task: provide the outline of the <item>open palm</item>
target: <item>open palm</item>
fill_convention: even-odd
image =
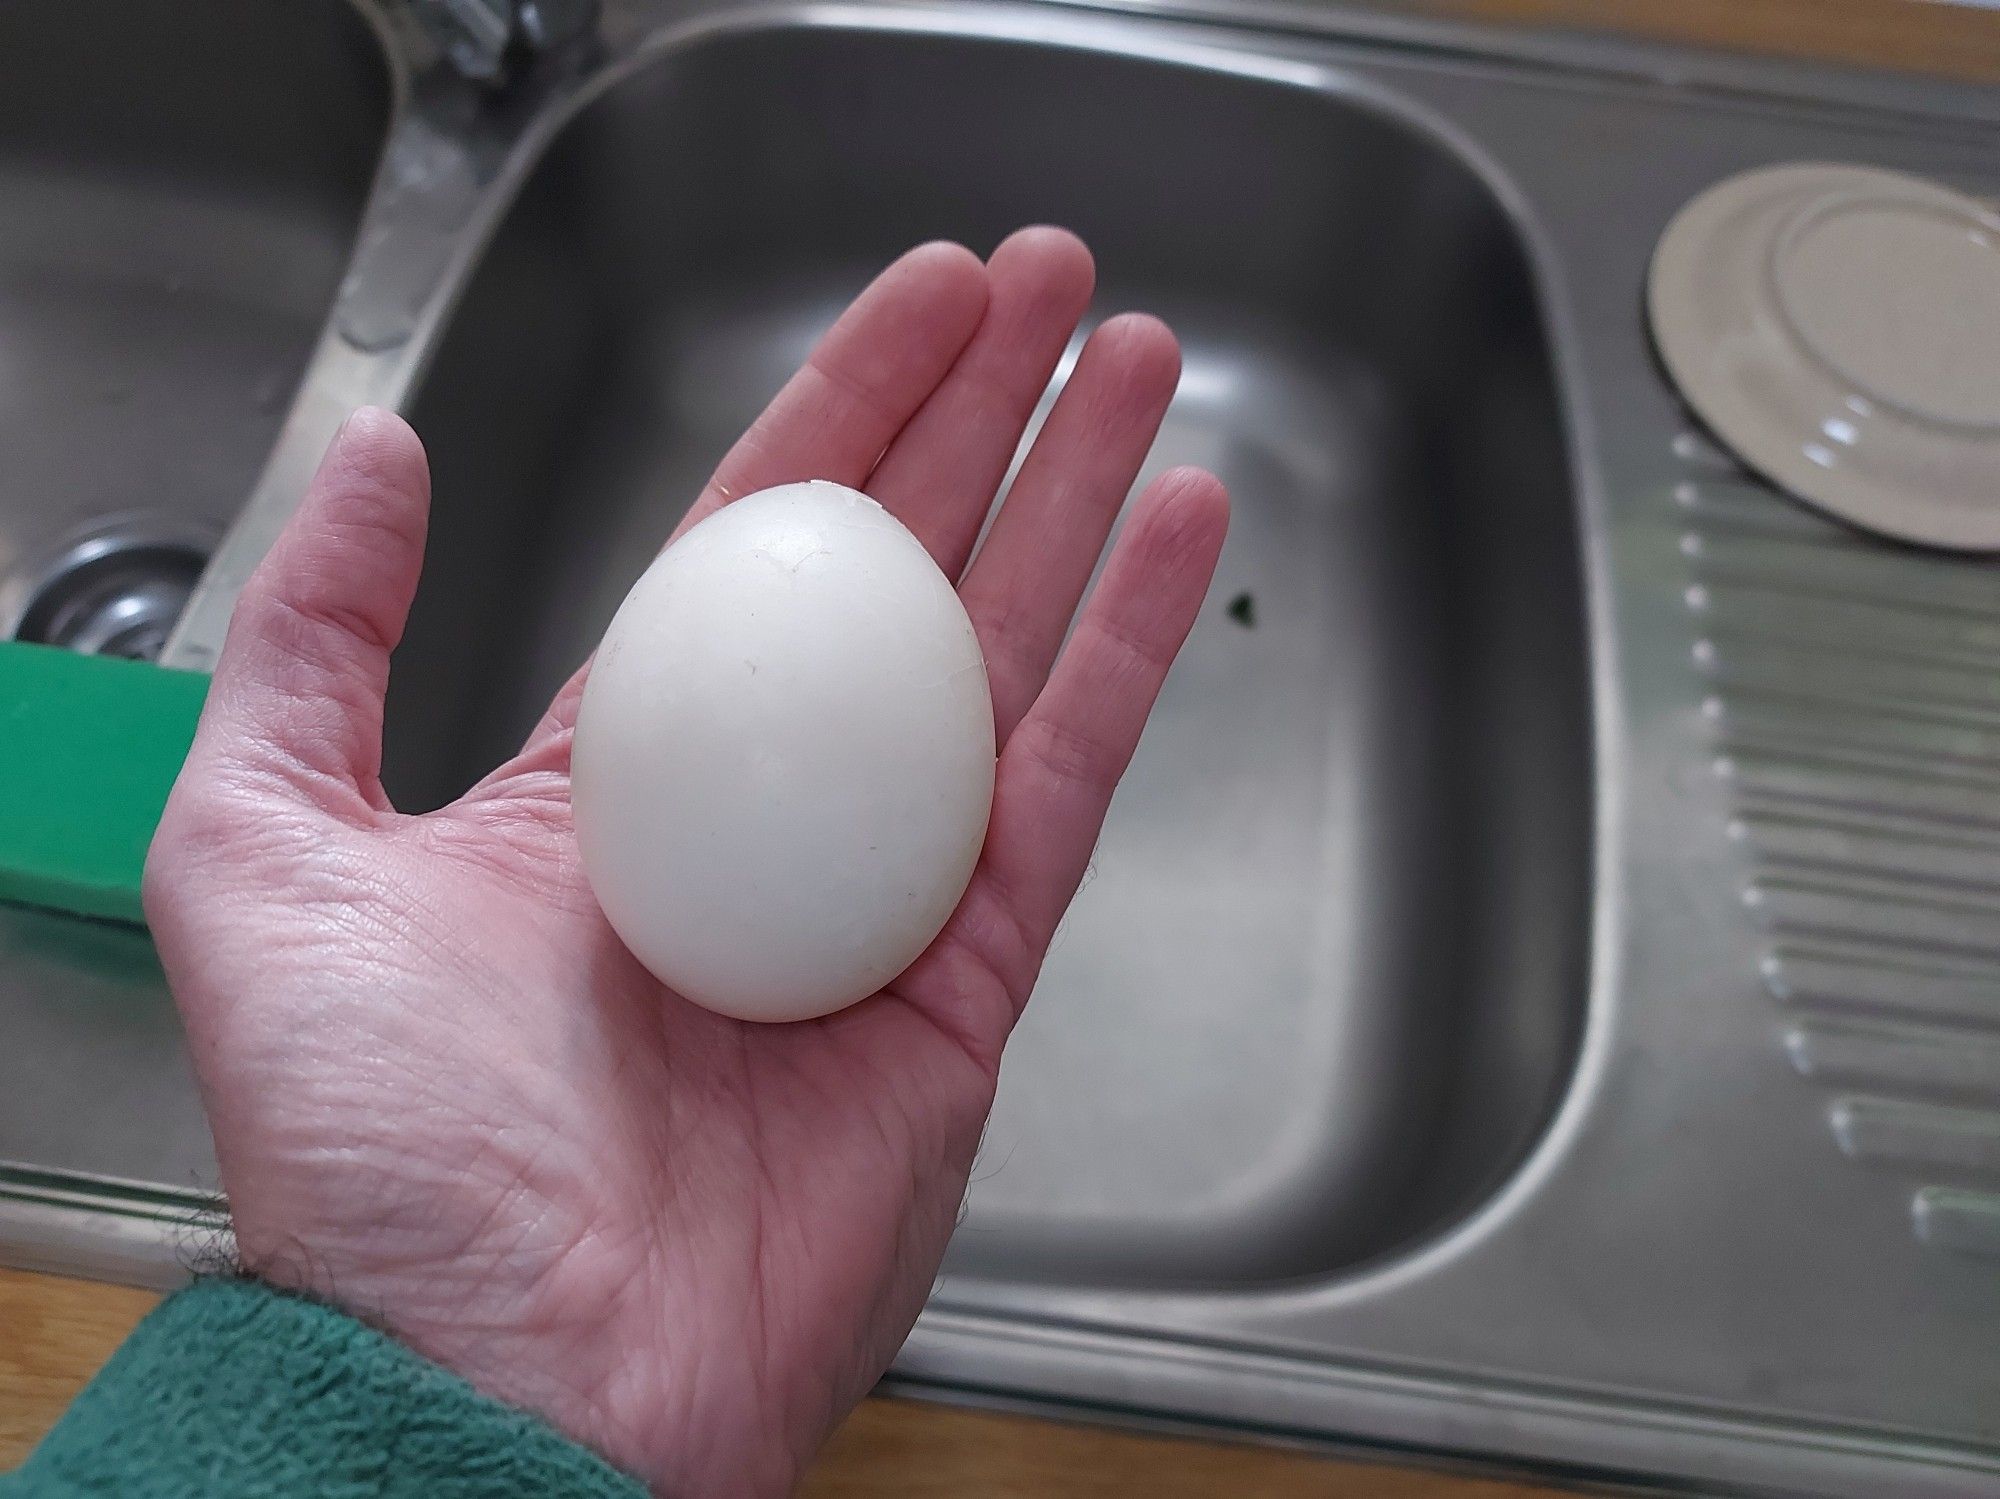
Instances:
[[[1214,477],[1188,469],[1162,476],[1139,499],[1067,647],[1063,637],[1178,379],[1173,335],[1150,317],[1117,317],[1095,331],[976,557],[967,563],[1022,431],[1091,295],[1090,256],[1065,232],[1017,233],[985,263],[954,245],[913,250],[864,292],[719,468],[682,527],[744,492],[811,477],[863,487],[921,538],[962,594],[987,656],[1001,750],[991,828],[971,889],[933,946],[885,992],[821,1021],[766,1027],[715,1017],[668,992],[628,955],[599,912],[577,864],[568,803],[569,742],[580,673],[517,755],[451,807],[416,818],[392,810],[378,780],[383,689],[421,564],[429,482],[421,446],[394,415],[360,412],[336,439],[303,505],[240,600],[203,721],[147,866],[147,911],[190,1038],[246,1268],[339,1301],[495,1395],[536,1411],[666,1494],[779,1494],[895,1353],[935,1277],[994,1092],[998,1063],[1169,664],[1194,619],[1220,547],[1228,502]]]

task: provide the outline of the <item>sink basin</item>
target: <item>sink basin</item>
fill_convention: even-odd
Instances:
[[[277,7],[246,0],[77,0],[0,6],[0,414],[0,632],[52,613],[35,596],[104,548],[201,553],[223,532],[263,467],[340,280],[386,127],[388,71],[372,30],[353,8],[327,0]],[[169,615],[143,638],[154,652]],[[71,610],[80,645],[94,638]],[[155,586],[172,586],[172,557]]]
[[[676,54],[623,79],[564,129],[493,240],[411,411],[435,461],[436,507],[423,593],[394,666],[384,775],[400,807],[436,805],[507,755],[596,638],[709,469],[869,271],[917,240],[944,235],[983,248],[1020,223],[1058,221],[1084,233],[1103,263],[1102,310],[1143,306],[1171,318],[1187,343],[1186,376],[1154,461],[1206,463],[1231,483],[1238,511],[1214,596],[1173,679],[1012,1050],[954,1265],[977,1274],[1127,1284],[1260,1282],[1330,1272],[1385,1253],[1459,1216],[1503,1178],[1538,1131],[1570,1070],[1585,994],[1591,801],[1579,549],[1551,364],[1519,235],[1481,180],[1438,139],[1375,108],[1218,73],[974,40],[796,30],[729,38]]]
[[[126,654],[153,655],[205,552],[243,504],[267,459],[335,297],[388,124],[389,70],[373,30],[352,7],[329,0],[274,6],[253,0],[68,0],[0,6],[0,632]],[[144,933],[34,910],[0,909],[0,1177],[111,1179],[184,1194],[213,1184],[210,1148],[174,1018]]]

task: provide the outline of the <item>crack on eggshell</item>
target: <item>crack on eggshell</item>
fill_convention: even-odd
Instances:
[[[985,673],[985,665],[983,661],[975,661],[954,669],[940,676],[918,684],[919,688],[928,689],[945,686],[975,672]]]
[[[806,563],[816,557],[833,555],[829,548],[820,545],[803,552],[794,558],[788,557],[769,547],[761,546],[752,549],[754,555],[768,562],[775,568],[795,577]]]

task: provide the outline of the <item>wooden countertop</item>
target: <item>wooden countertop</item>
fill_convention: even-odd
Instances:
[[[1100,1499],[1141,1494],[1151,1499],[1210,1499],[1219,1495],[1253,1495],[1263,1499],[1552,1499],[1552,1490],[1321,1459],[1282,1451],[1156,1437],[874,1398],[857,1411],[832,1442],[803,1490],[803,1499]],[[16,1465],[156,1299],[145,1291],[0,1269],[0,1473]]]
[[[1606,34],[1616,32],[1756,54],[1895,70],[1975,82],[2000,82],[2000,14],[1981,6],[1944,0],[1365,0],[1381,9],[1409,9],[1482,21]]]
[[[1286,1499],[1557,1499],[1555,1490],[1318,1458],[1267,1449],[1152,1437],[879,1399],[866,1402],[834,1439],[805,1488],[808,1499],[1094,1499],[1141,1493],[1161,1499],[1202,1499],[1221,1494]],[[1762,53],[1885,66],[1979,81],[2000,82],[2000,13],[1933,0],[1416,0],[1416,8],[1492,21],[1582,29],[1613,29]],[[142,1291],[0,1270],[0,1472],[18,1462],[154,1300]]]

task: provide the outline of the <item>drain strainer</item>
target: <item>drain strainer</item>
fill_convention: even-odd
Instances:
[[[107,526],[68,546],[52,563],[38,570],[12,632],[17,640],[61,647],[82,653],[151,661],[157,658],[206,567],[208,547],[190,537],[135,522]]]

